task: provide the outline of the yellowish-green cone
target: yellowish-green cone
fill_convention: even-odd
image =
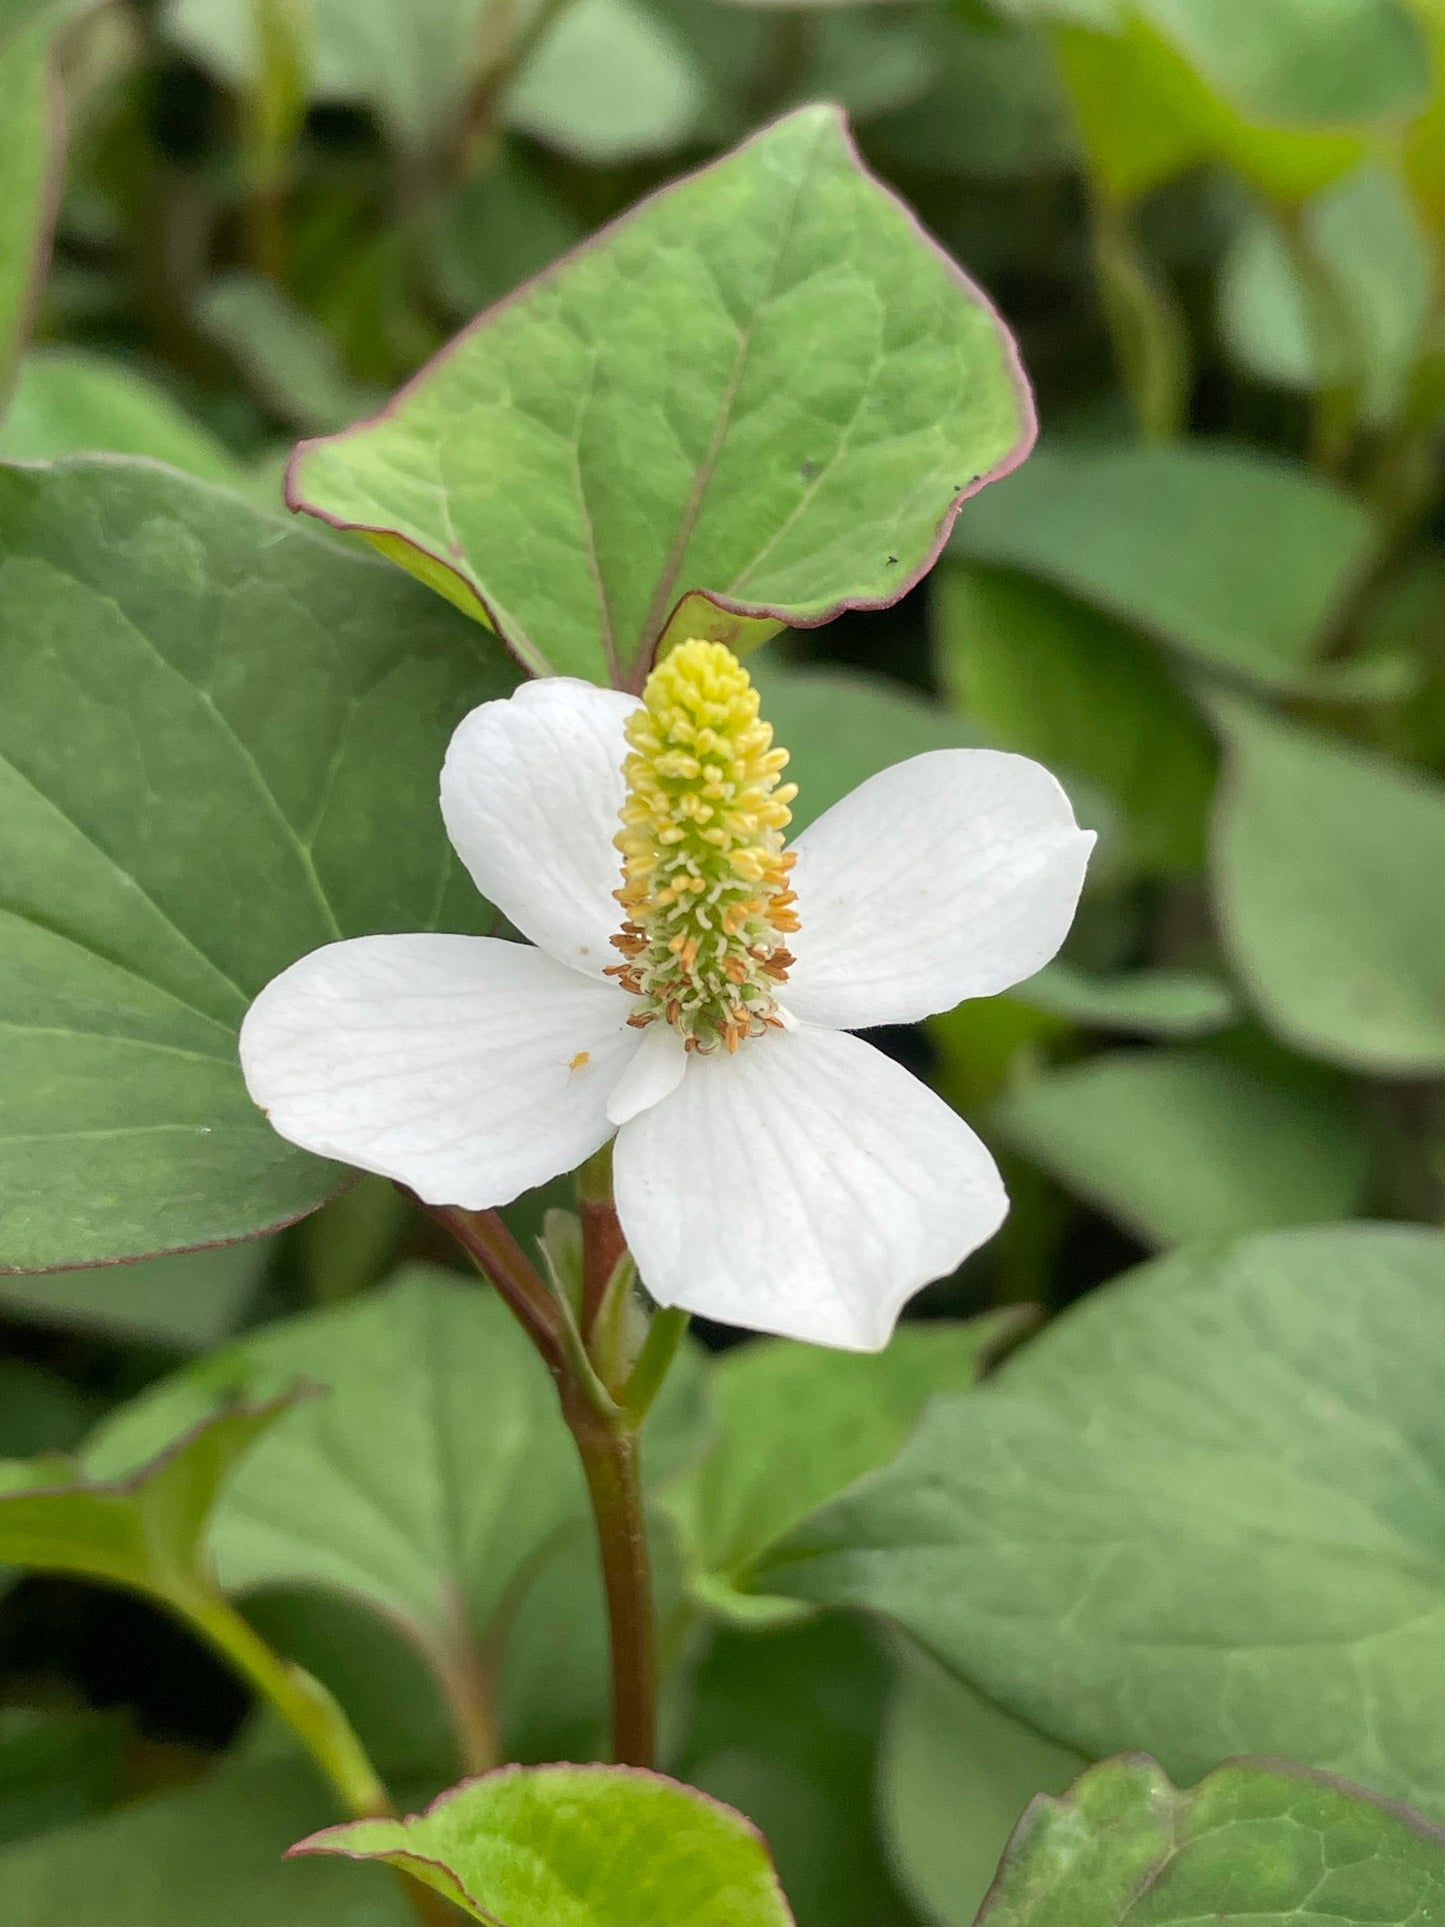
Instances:
[[[740,1042],[781,1024],[774,995],[793,960],[783,940],[799,927],[783,838],[797,786],[778,783],[788,752],[772,746],[772,728],[759,716],[759,698],[746,671],[725,645],[691,639],[677,646],[653,672],[625,729],[631,751],[624,764],[628,793],[615,843],[623,858],[623,885],[615,892],[626,918],[613,942],[627,960],[611,970],[640,1003],[629,1021],[638,1027],[660,1019],[672,1024],[691,1051],[736,1050]]]

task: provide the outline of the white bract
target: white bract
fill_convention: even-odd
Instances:
[[[783,848],[791,794],[745,671],[720,644],[685,642],[655,671],[642,700],[563,677],[535,682],[471,712],[454,734],[441,779],[441,806],[451,840],[479,889],[530,942],[438,934],[382,935],[335,943],[304,957],[263,990],[242,1026],[241,1057],[249,1089],[282,1136],[310,1150],[401,1181],[429,1203],[487,1209],[576,1166],[613,1136],[617,1213],[652,1298],[741,1326],[857,1350],[884,1346],[903,1302],[993,1235],[1008,1204],[990,1153],[939,1096],[851,1031],[913,1021],[1027,979],[1054,955],[1073,918],[1091,844],[1055,779],[1027,758],[985,750],[932,751],[876,774]]]

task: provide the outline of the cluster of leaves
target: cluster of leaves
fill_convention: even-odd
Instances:
[[[483,1921],[933,1927],[1317,1918],[1405,1927],[1445,1907],[1445,1660],[1445,1232],[1445,589],[1438,451],[1445,392],[1445,9],[1432,0],[942,0],[808,7],[683,0],[0,0],[0,1577],[0,1892],[7,1926],[402,1922],[405,1900],[361,1860],[387,1860]],[[497,1302],[459,1274],[400,1197],[281,1144],[244,1096],[234,1038],[249,997],[296,956],[341,935],[491,925],[440,833],[435,772],[458,717],[532,672],[628,683],[680,631],[749,647],[808,820],[871,771],[931,746],[989,742],[1044,759],[1102,839],[1066,956],[1021,989],[897,1040],[1001,1153],[1015,1203],[1006,1231],[874,1359],[767,1341],[685,1350],[648,1425],[669,1771],[687,1786],[580,1766],[606,1751],[605,1632],[581,1482],[545,1371]],[[805,109],[683,182],[488,318],[362,431],[344,434],[474,316],[651,189],[817,96],[846,106],[869,164],[920,209],[943,255],[861,168],[835,113]],[[317,1735],[416,1806],[478,1774],[415,1819],[347,1828],[297,1740]],[[987,286],[1020,341],[1045,427],[1036,453],[1011,345],[954,256]],[[209,1649],[251,1683],[261,1711],[243,1713]],[[529,1239],[553,1196],[512,1211]]]

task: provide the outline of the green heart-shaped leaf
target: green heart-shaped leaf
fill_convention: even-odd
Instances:
[[[1228,1762],[1187,1792],[1176,1789],[1150,1759],[1109,1760],[1088,1771],[1064,1797],[1039,1799],[1019,1824],[978,1921],[978,1927],[1179,1927],[1202,1921],[1268,1927],[1327,1921],[1340,1927],[1399,1927],[1431,1920],[1445,1901],[1445,1836],[1420,1816],[1348,1784],[1282,1762]]]
[[[961,499],[1023,458],[1032,436],[1032,408],[1009,338],[990,306],[888,191],[862,169],[837,110],[811,107],[787,117],[717,163],[657,195],[472,325],[372,421],[297,451],[289,500],[342,528],[365,530],[386,553],[495,628],[526,667],[636,686],[664,638],[688,632],[738,642],[895,600],[931,565]]]
[[[488,1927],[714,1927],[793,1927],[763,1839],[740,1815],[692,1789],[653,1773],[608,1766],[549,1766],[535,1769],[507,1768],[466,1783],[439,1798],[426,1813],[398,1822],[366,1822],[330,1829],[301,1843],[293,1852],[386,1861],[439,1891]]]
[[[235,497],[151,464],[112,459],[0,471],[0,1020],[6,1037],[0,1056],[0,1268],[40,1271],[244,1237],[308,1212],[337,1185],[338,1168],[284,1145],[247,1097],[236,1060],[236,1032],[251,996],[296,957],[339,936],[389,930],[486,930],[490,916],[447,845],[436,800],[437,774],[451,728],[475,702],[507,692],[515,677],[486,634],[384,566],[246,506]]]
[[[1241,702],[1218,705],[1231,753],[1216,817],[1213,876],[1223,934],[1250,992],[1272,1027],[1298,1047],[1348,1066],[1396,1075],[1433,1074],[1445,1068],[1445,901],[1436,881],[1445,873],[1445,784],[1334,738],[1291,725]]]
[[[125,1465],[146,1454],[222,1396],[263,1399],[300,1381],[326,1388],[327,1395],[299,1406],[261,1442],[229,1484],[215,1519],[211,1541],[219,1580],[229,1593],[284,1587],[317,1588],[360,1600],[405,1631],[443,1684],[460,1730],[481,1750],[474,1722],[496,1717],[476,1657],[478,1641],[505,1625],[519,1591],[570,1522],[586,1515],[586,1497],[572,1441],[559,1418],[554,1384],[515,1321],[492,1292],[442,1271],[414,1266],[385,1288],[340,1307],[276,1324],[165,1381],[105,1423],[90,1449],[90,1462]],[[694,1450],[701,1418],[697,1368],[685,1352],[648,1424],[646,1469],[656,1478],[675,1470]],[[596,1586],[590,1568],[580,1585]]]
[[[795,1531],[765,1563],[757,1583],[817,1603],[865,1605],[898,1621],[949,1667],[1034,1727],[1090,1755],[1145,1748],[1186,1782],[1237,1751],[1270,1753],[1340,1772],[1445,1816],[1445,1767],[1437,1741],[1445,1716],[1445,1409],[1438,1394],[1445,1351],[1445,1235],[1417,1228],[1352,1226],[1274,1233],[1174,1254],[1089,1297],[1011,1358],[990,1383],[965,1399],[937,1400],[899,1456]]]

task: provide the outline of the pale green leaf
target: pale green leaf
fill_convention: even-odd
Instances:
[[[1354,1068],[1397,1075],[1430,1074],[1445,1068],[1445,899],[1436,883],[1445,871],[1445,787],[1430,777],[1330,737],[1286,723],[1241,703],[1220,707],[1231,751],[1216,822],[1213,875],[1223,935],[1250,994],[1272,1027],[1301,1049]]]
[[[864,1605],[899,1622],[951,1669],[1032,1726],[1091,1756],[1144,1748],[1186,1782],[1240,1751],[1295,1758],[1445,1815],[1445,1775],[1437,1739],[1445,1713],[1445,1425],[1438,1388],[1445,1349],[1445,1234],[1417,1228],[1353,1226],[1268,1233],[1163,1258],[1081,1301],[969,1398],[936,1401],[899,1457],[796,1530],[764,1567],[758,1582],[817,1603]]]
[[[483,21],[489,0],[409,0],[404,8],[390,0],[300,0],[311,98],[323,101],[360,101],[372,106],[394,139],[408,147],[422,150],[452,129],[484,54]],[[162,20],[170,37],[204,67],[235,87],[255,87],[260,65],[254,9],[231,0],[168,0]]]
[[[786,118],[717,163],[652,199],[465,333],[372,422],[298,452],[290,499],[339,526],[369,530],[388,554],[494,625],[524,665],[622,682],[643,673],[665,634],[700,633],[741,640],[783,622],[815,624],[847,607],[892,602],[928,567],[961,495],[1017,459],[1028,442],[1030,413],[1008,340],[992,311],[891,195],[861,169],[837,111],[813,107]]]
[[[764,1841],[735,1811],[660,1775],[619,1766],[505,1768],[445,1793],[424,1815],[332,1828],[303,1842],[297,1852],[386,1861],[438,1890],[488,1927],[672,1927],[789,1927],[792,1920]]]
[[[1445,1836],[1421,1816],[1353,1785],[1279,1761],[1230,1761],[1186,1792],[1176,1789],[1151,1759],[1109,1760],[1089,1770],[1061,1799],[1042,1798],[1021,1821],[978,1922],[980,1927],[1182,1927],[1205,1920],[1251,1927],[1290,1927],[1328,1921],[1332,1927],[1424,1927],[1445,1903]]]
[[[1425,34],[1404,0],[1272,0],[1262,9],[1255,0],[1139,0],[1141,12],[1168,38],[1214,91],[1246,118],[1265,124],[1335,126],[1404,117],[1425,104],[1430,92],[1430,68]]]
[[[602,167],[678,149],[695,134],[704,104],[703,83],[685,41],[675,33],[665,17],[636,0],[569,0],[505,97],[501,111],[508,124],[581,161]]]
[[[1087,1763],[1079,1754],[1036,1735],[922,1653],[900,1645],[898,1682],[885,1731],[879,1763],[879,1804],[897,1875],[924,1918],[943,1927],[971,1927],[994,1879],[1000,1857],[1031,1800],[1040,1793],[1062,1793]]]
[[[1165,1038],[1197,1037],[1226,1027],[1238,1013],[1233,991],[1216,977],[1192,970],[1166,968],[1129,971],[1103,976],[1090,974],[1059,958],[1009,993],[1010,997],[1038,1011],[1059,1016],[1086,1028]]]
[[[284,1146],[246,1096],[236,1060],[235,1031],[252,995],[297,956],[339,936],[385,930],[486,929],[490,915],[449,850],[436,807],[436,776],[451,728],[475,702],[507,691],[513,676],[485,634],[385,567],[248,507],[234,497],[150,464],[114,459],[0,471],[0,1022],[0,1266],[26,1270],[62,1267],[248,1236],[313,1209],[337,1183],[337,1169]]]
[[[1306,391],[1347,382],[1357,387],[1362,415],[1376,425],[1395,418],[1405,402],[1410,373],[1422,346],[1431,296],[1433,265],[1431,249],[1397,175],[1379,164],[1362,168],[1306,206],[1301,217],[1317,273],[1329,278],[1325,296],[1305,289],[1280,228],[1262,213],[1242,223],[1224,264],[1220,282],[1220,318],[1227,345],[1243,367],[1263,380]],[[1323,317],[1339,314],[1345,325],[1331,328],[1323,349],[1318,338]]]
[[[1106,1054],[1029,1079],[1009,1094],[996,1113],[999,1127],[1014,1146],[1072,1190],[1102,1208],[1150,1245],[1166,1245],[1258,1229],[1350,1219],[1363,1203],[1371,1151],[1356,1107],[1343,1092],[1287,1083],[1242,1063],[1196,1050],[1153,1050]]]
[[[1326,641],[1329,623],[1370,557],[1376,535],[1369,514],[1355,500],[1301,468],[1236,447],[1141,446],[1046,448],[972,505],[956,526],[951,545],[956,554],[1033,573],[1215,668],[1242,673],[1265,684],[1286,684],[1313,663]]]

